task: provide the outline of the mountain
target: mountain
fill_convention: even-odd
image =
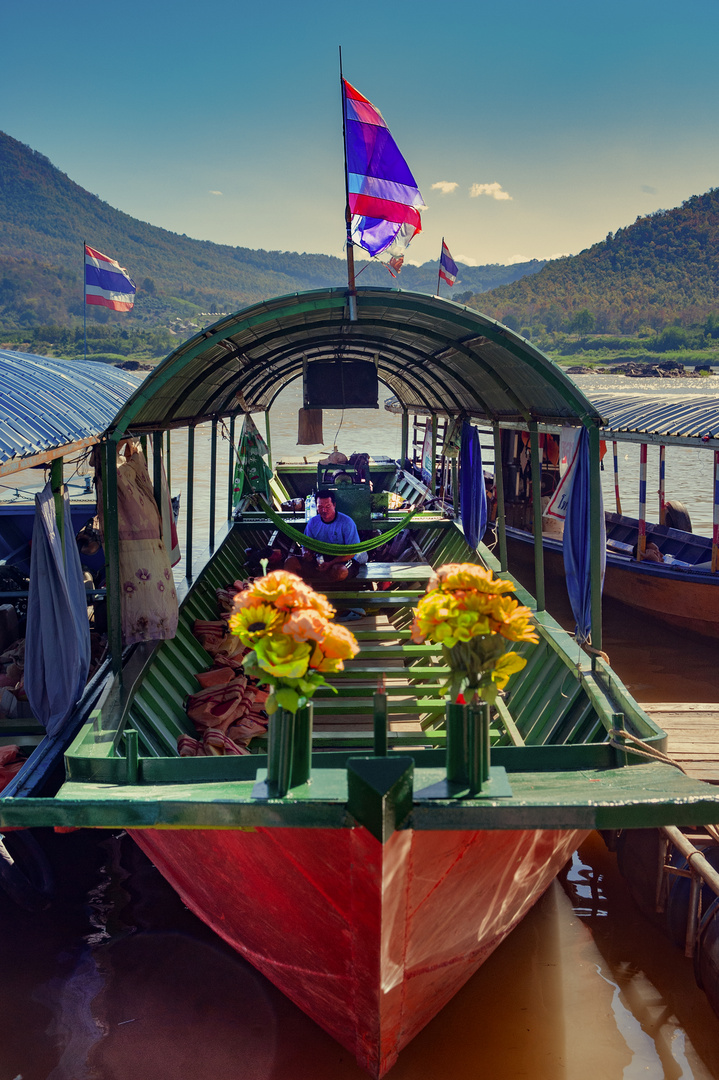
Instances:
[[[167,325],[174,318],[189,318],[201,311],[231,311],[261,299],[301,290],[342,285],[347,280],[344,260],[324,255],[247,249],[193,239],[134,219],[81,188],[42,155],[0,131],[0,329],[27,329],[43,324],[68,324],[82,316],[82,244],[84,240],[115,258],[128,269],[139,289],[133,313],[116,317],[101,308],[88,313],[90,319],[104,321],[120,318],[125,326],[134,324]],[[460,267],[461,288],[467,297],[541,269],[542,261],[510,266]],[[396,284],[404,288],[432,292],[436,289],[437,262],[418,267],[406,266]],[[383,267],[371,263],[362,273],[361,284],[386,285],[393,281]]]
[[[517,329],[588,332],[633,334],[645,327],[658,331],[672,323],[692,325],[719,311],[719,188],[694,196],[675,209],[657,211],[618,231],[580,254],[547,263],[538,273],[471,299],[471,305]]]

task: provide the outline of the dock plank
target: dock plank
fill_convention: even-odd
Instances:
[[[690,777],[719,785],[719,702],[697,703],[651,702],[640,705],[654,721],[667,732],[668,740],[667,753],[683,767]]]

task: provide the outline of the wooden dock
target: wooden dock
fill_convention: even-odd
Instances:
[[[651,702],[640,705],[654,721],[668,733],[667,753],[683,766],[689,776],[719,785],[719,702],[707,703],[659,703]]]

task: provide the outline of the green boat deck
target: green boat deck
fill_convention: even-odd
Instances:
[[[54,799],[0,799],[0,825],[73,825],[107,827],[347,827],[361,821],[383,839],[394,829],[617,828],[716,821],[719,803],[711,786],[691,780],[669,764],[649,761],[625,750],[611,732],[621,727],[656,751],[664,750],[666,736],[634,702],[611,670],[598,658],[591,660],[546,612],[535,613],[541,643],[517,647],[527,655],[527,668],[513,676],[491,719],[493,781],[478,795],[446,790],[444,708],[440,687],[446,669],[436,646],[412,644],[409,631],[413,606],[425,587],[429,566],[454,561],[478,561],[454,521],[413,520],[410,533],[420,561],[415,567],[371,564],[362,577],[328,593],[338,610],[362,606],[366,615],[350,625],[360,644],[360,653],[331,680],[337,692],[320,691],[314,701],[312,780],[281,799],[267,799],[261,786],[268,766],[264,740],[253,739],[250,756],[179,757],[177,737],[195,733],[183,707],[186,697],[197,690],[195,675],[213,663],[192,633],[193,621],[217,618],[216,590],[243,576],[244,549],[266,544],[274,526],[254,518],[234,524],[183,600],[177,637],[154,646],[138,647],[121,678],[108,685],[105,697],[66,755],[67,780]],[[388,699],[388,755],[374,757],[372,696],[379,676],[385,676]],[[481,548],[482,560],[497,572],[499,568],[491,553]],[[531,598],[518,586],[517,598],[533,607]]]

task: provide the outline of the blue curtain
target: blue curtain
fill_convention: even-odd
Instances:
[[[576,640],[581,645],[589,640],[591,629],[590,525],[590,475],[589,432],[584,427],[580,434],[573,480],[571,485],[566,514],[563,539],[563,549],[566,583],[572,609],[576,622]]]
[[[471,423],[464,421],[462,425],[460,459],[460,488],[461,520],[465,537],[471,546],[476,549],[484,534],[487,523],[487,503],[480,443],[478,431]]]
[[[63,498],[65,544],[64,556],[56,520],[53,494],[49,482],[35,499],[36,507],[32,545],[26,638],[25,690],[33,713],[51,735],[56,734],[70,714],[86,683],[90,660],[90,639],[85,586],[66,492]]]

